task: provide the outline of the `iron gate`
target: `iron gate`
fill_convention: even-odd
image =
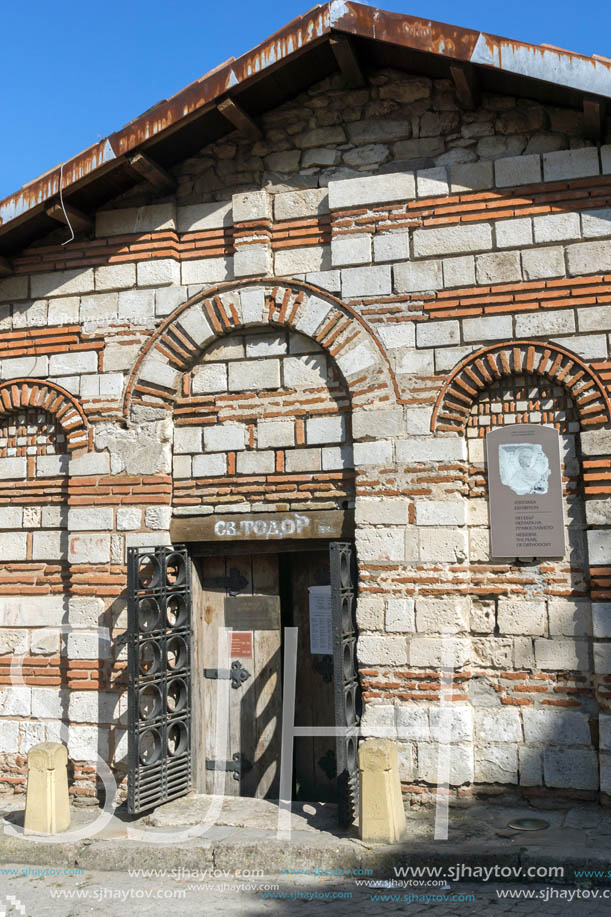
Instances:
[[[152,548],[128,548],[128,804],[128,812],[135,814],[187,793],[191,785],[191,589],[190,559],[184,546],[160,546]]]
[[[337,781],[338,799],[338,822],[345,828],[351,825],[358,811],[359,793],[359,782],[357,762],[357,750],[360,715],[360,695],[356,665],[356,561],[354,547],[351,543],[331,542],[330,547],[330,561],[332,608],[333,648],[333,666],[335,726],[347,728],[345,734],[336,736]]]

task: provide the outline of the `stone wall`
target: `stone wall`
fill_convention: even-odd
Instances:
[[[611,438],[607,385],[611,377],[611,146],[594,147],[582,139],[580,115],[525,100],[486,96],[476,113],[458,109],[450,84],[386,72],[372,73],[368,89],[347,93],[334,78],[262,119],[265,137],[258,145],[233,136],[177,167],[177,195],[154,200],[142,185],[96,214],[96,238],[63,246],[57,233],[16,257],[14,275],[0,281],[0,681],[1,785],[23,788],[25,754],[33,743],[56,735],[56,718],[72,723],[69,752],[74,768],[73,792],[93,794],[97,754],[122,772],[125,761],[125,559],[127,546],[167,543],[173,515],[355,508],[359,571],[358,654],[365,705],[363,732],[397,737],[405,792],[412,798],[430,798],[442,732],[439,671],[447,632],[454,638],[452,787],[456,799],[483,792],[609,794],[611,749],[611,513],[608,509]],[[497,563],[489,555],[484,432],[504,422],[554,425],[561,433],[568,550],[564,559],[531,565]],[[56,637],[38,630],[50,625],[103,625],[112,639],[74,631]],[[10,657],[23,648],[24,687],[11,684]]]

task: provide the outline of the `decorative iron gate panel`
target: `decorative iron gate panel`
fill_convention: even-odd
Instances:
[[[128,794],[128,812],[135,814],[187,793],[191,785],[191,583],[189,556],[184,546],[160,546],[152,548],[128,548]]]
[[[333,643],[333,669],[335,712],[335,725],[347,728],[346,734],[336,738],[338,805],[338,821],[343,828],[351,825],[358,812],[359,790],[357,750],[360,715],[360,696],[356,663],[356,562],[354,545],[342,542],[330,542],[330,549]]]

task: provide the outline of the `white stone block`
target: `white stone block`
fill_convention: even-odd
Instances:
[[[535,656],[537,668],[544,670],[555,671],[567,670],[572,671],[591,671],[591,664],[589,649],[589,640],[580,638],[572,639],[564,639],[555,638],[551,639],[535,639]]]
[[[472,782],[474,777],[473,752],[471,745],[464,746],[453,744],[449,750],[444,746],[439,747],[436,743],[418,743],[418,765],[417,774],[418,778],[436,786],[438,781],[440,755],[445,757],[449,756],[449,773],[448,777],[450,785],[457,786]]]
[[[69,464],[70,458],[68,454],[60,454],[58,455],[40,455],[36,457],[36,473],[37,477],[54,477],[68,473],[69,469]]]
[[[87,293],[94,289],[94,273],[93,268],[80,269],[63,271],[56,271],[48,273],[33,274],[31,278],[31,295],[33,299],[49,297],[72,295],[78,293]]]
[[[495,340],[512,337],[512,318],[508,315],[496,315],[463,320],[463,336],[465,341],[482,341]]]
[[[560,181],[568,179],[596,176],[600,174],[600,167],[598,151],[595,147],[591,148],[555,151],[542,154],[544,181]]]
[[[450,166],[450,184],[451,192],[454,193],[491,188],[494,184],[493,169],[493,163],[482,159],[481,161],[469,163],[459,163]]]
[[[569,337],[559,337],[553,338],[553,341],[559,345],[571,351],[586,361],[602,360],[607,358],[608,353],[607,338],[605,334],[593,335],[577,335]]]
[[[597,674],[602,674],[607,675],[611,674],[611,643],[593,643],[594,672]]]
[[[336,358],[336,363],[343,375],[347,378],[357,373],[362,373],[378,360],[377,355],[368,343],[361,343],[349,350],[342,350]]]
[[[533,242],[533,231],[531,218],[516,218],[514,219],[502,220],[495,223],[495,228],[496,244],[498,248],[512,248],[525,245],[531,245]]]
[[[311,337],[327,317],[331,309],[331,305],[316,296],[309,296],[299,309],[294,325],[296,331]]]
[[[435,362],[434,357],[435,351],[431,350],[424,350],[418,351],[408,350],[406,351],[398,351],[396,357],[396,371],[398,374],[413,375],[433,375]]]
[[[454,665],[459,668],[469,663],[472,655],[471,643],[469,639],[460,637],[426,637],[418,636],[410,638],[409,642],[410,666],[429,669],[434,668],[439,670],[442,665],[447,665],[453,655]],[[451,638],[451,645],[447,642]]]
[[[502,158],[495,161],[495,183],[497,187],[508,187],[541,182],[541,157],[537,154]]]
[[[223,363],[206,363],[198,365],[194,370],[192,377],[191,387],[193,394],[209,394],[227,391],[228,384],[227,375],[227,365]]]
[[[348,234],[339,236],[333,239],[331,243],[331,259],[333,266],[357,265],[362,264],[369,264],[372,259],[372,240],[370,234]]]
[[[395,201],[411,200],[415,198],[415,178],[413,173],[409,172],[391,173],[329,182],[328,190],[329,194],[329,209],[333,210],[357,206]]]
[[[266,244],[251,244],[243,246],[236,250],[233,260],[234,277],[261,276],[267,276],[272,274],[273,270],[273,258],[271,248]]]
[[[289,357],[283,361],[282,368],[285,387],[300,389],[309,388],[322,388],[327,382],[327,359],[325,355],[312,354],[300,357]]]
[[[522,263],[525,280],[532,280],[545,279],[564,276],[566,272],[564,256],[564,250],[560,247],[544,247],[522,252]]]
[[[472,346],[435,349],[435,370],[437,373],[446,372],[453,369],[458,363],[476,349]]]
[[[61,623],[66,609],[66,601],[63,595],[31,595],[29,596],[0,596],[0,627],[32,627],[53,626]]]
[[[426,257],[444,254],[456,254],[490,250],[492,246],[492,237],[490,225],[473,223],[468,225],[457,225],[432,229],[423,229],[414,231],[414,253],[416,257]]]
[[[522,275],[520,252],[499,252],[480,255],[476,257],[476,274],[478,284],[497,284],[521,281]]]
[[[77,295],[72,297],[56,298],[49,304],[47,321],[49,325],[69,325],[78,323],[79,319],[79,305],[80,301]]]
[[[310,246],[291,249],[284,249],[276,250],[274,256],[274,267],[276,276],[290,276],[301,275],[311,272],[328,270],[331,266],[330,246]]]
[[[19,506],[0,506],[0,529],[20,529],[23,525],[23,508]]]
[[[578,213],[567,212],[565,213],[558,213],[536,216],[533,221],[534,225],[534,233],[535,243],[545,243],[577,239],[581,236],[580,218]]]
[[[82,761],[93,762],[97,761],[99,756],[108,761],[109,754],[108,731],[95,726],[76,725],[70,728],[68,740],[68,755],[74,761]]]
[[[435,167],[428,169],[420,170],[416,172],[417,192],[418,198],[425,198],[437,196],[446,196],[449,192],[448,173],[446,167]]]
[[[575,276],[586,275],[592,273],[611,270],[611,247],[608,242],[601,241],[597,242],[587,242],[569,245],[566,250],[567,254],[568,274]]]
[[[395,289],[398,293],[409,292],[416,292],[441,289],[443,285],[442,272],[442,262],[438,260],[431,261],[396,264],[393,269]]]
[[[293,446],[295,443],[295,423],[291,420],[279,420],[275,421],[259,421],[257,425],[257,445],[259,449],[270,448],[275,448],[287,446]]]
[[[146,233],[158,230],[175,228],[175,220],[176,208],[174,202],[170,202],[134,208],[107,210],[99,210],[96,214],[96,237],[137,233]]]
[[[611,208],[602,208],[594,210],[582,212],[581,216],[582,226],[582,233],[584,238],[595,238],[611,236]]]
[[[373,438],[380,438],[397,435],[403,432],[403,413],[401,408],[391,409],[380,409],[376,407],[376,410],[358,409],[354,410],[352,416],[352,431],[354,439]]]
[[[429,712],[431,737],[434,742],[447,743],[455,743],[469,741],[473,739],[473,708],[452,703],[443,707],[437,706],[432,707]]]
[[[205,455],[196,455],[193,459],[193,477],[208,477],[221,476],[226,473],[227,465],[226,455],[220,453]]]
[[[0,280],[0,302],[10,302],[14,300],[28,299],[29,278],[28,275],[15,275]]]
[[[242,452],[237,455],[237,470],[238,474],[258,475],[259,474],[273,474],[275,470],[275,455],[273,451],[261,451],[257,452]]]
[[[594,790],[598,788],[598,763],[596,751],[584,749],[548,748],[543,752],[544,766],[544,776],[545,784],[550,787]]]
[[[569,636],[591,635],[595,606],[586,600],[550,599],[548,603],[549,627],[550,636],[564,635]],[[611,627],[607,636],[611,636]]]
[[[308,189],[278,193],[274,197],[274,216],[278,220],[298,219],[328,212],[328,188]]]
[[[587,533],[588,552],[590,565],[605,565],[611,563],[611,530],[602,531],[594,530],[589,530]]]
[[[465,632],[469,632],[469,600],[462,595],[449,598],[416,598],[416,628],[419,632],[439,634]]]
[[[195,426],[191,427],[175,427],[174,434],[174,452],[179,454],[192,453],[199,454],[202,450],[202,430],[200,426]]]
[[[385,628],[387,632],[412,632],[415,630],[414,607],[414,600],[407,598],[391,598],[386,601],[385,618]]]
[[[293,473],[315,471],[319,471],[322,466],[321,449],[308,449],[300,448],[285,452],[285,469],[287,473]]]
[[[145,513],[145,523],[148,528],[154,530],[169,530],[172,513],[172,506],[166,506],[154,505],[146,508]]]
[[[97,351],[75,351],[52,355],[49,361],[49,370],[51,374],[85,373],[98,371],[98,355]]]
[[[31,688],[27,687],[4,687],[0,689],[0,715],[5,717],[12,716],[29,716],[31,709]]]
[[[110,560],[110,536],[107,534],[79,534],[69,536],[68,558],[70,563],[79,564],[89,564],[108,563]]]
[[[62,560],[66,558],[68,547],[68,533],[64,531],[43,531],[41,532],[34,532],[32,540],[32,559]]]
[[[374,561],[372,562],[393,561],[400,562],[405,560],[406,549],[405,544],[405,528],[401,526],[383,528],[374,528],[362,527],[356,531],[356,546],[359,559],[363,562]]]
[[[378,336],[387,350],[390,350],[405,347],[415,347],[415,324],[410,321],[380,326],[377,330]]]
[[[454,563],[462,563],[468,558],[467,531],[463,529],[449,527],[437,528],[422,528],[419,533],[420,549],[420,558],[422,562],[427,563],[445,562]]]
[[[214,201],[208,203],[189,205],[177,208],[177,228],[180,233],[222,228],[232,224],[232,201]]]
[[[392,738],[396,738],[395,715],[395,709],[393,705],[385,705],[368,703],[365,708],[360,724],[361,730],[361,735],[369,737]]]
[[[516,334],[519,337],[546,336],[575,332],[575,322],[574,313],[570,310],[543,310],[538,312],[518,314],[515,321],[516,325]]]
[[[373,497],[357,496],[355,503],[355,518],[357,525],[366,524],[409,525],[409,501],[404,497]]]
[[[588,306],[577,310],[579,331],[584,332],[606,330],[611,330],[611,306],[605,305],[601,306]]]
[[[272,218],[271,198],[265,189],[259,190],[236,193],[232,197],[232,205],[233,219],[234,223],[267,220]]]
[[[525,599],[501,597],[498,604],[498,619],[499,633],[504,634],[521,635],[528,634],[541,635],[545,634],[546,618],[546,601],[530,601]]]
[[[321,450],[322,464],[322,470],[332,470],[348,468],[352,468],[354,465],[353,449],[351,445],[344,445],[342,446],[325,447]]]
[[[443,259],[443,281],[446,288],[463,286],[468,287],[475,285],[475,258],[472,256],[461,256],[457,257]]]
[[[611,430],[596,430],[590,431],[584,430],[580,436],[582,452],[586,455],[604,455],[611,452]]]
[[[95,287],[96,291],[120,290],[134,286],[136,282],[136,265],[132,263],[117,263],[119,264],[102,265],[94,269],[95,279]],[[96,318],[93,314],[87,317]]]
[[[205,284],[219,282],[229,279],[233,272],[233,258],[214,257],[209,258],[189,260],[181,262],[181,281],[183,285],[198,284]]]
[[[354,443],[353,447],[354,463],[356,467],[371,465],[383,465],[387,467],[392,465],[392,442],[388,441],[376,441],[372,442],[362,442]]]
[[[411,705],[409,706],[400,706],[395,708],[395,718],[397,730],[397,734],[400,739],[410,741],[425,741],[430,739],[429,713],[428,709],[418,706]]]
[[[576,711],[525,707],[522,712],[523,717],[525,740],[528,744],[541,745],[590,745],[592,741],[587,714]]]
[[[388,232],[375,235],[373,239],[374,262],[397,261],[409,260],[409,233],[396,231],[397,232]]]
[[[49,371],[49,358],[46,356],[24,356],[26,357],[4,358],[0,361],[1,370],[0,377],[5,380],[23,377],[44,377],[48,375]]]
[[[306,420],[306,438],[309,445],[342,442],[346,437],[346,418],[342,415],[332,415],[330,416],[311,417]]]
[[[478,745],[475,751],[475,770],[474,779],[476,783],[490,784],[488,783],[513,784],[518,783],[518,752],[517,745],[487,744],[489,745]]]
[[[245,448],[246,444],[246,428],[244,424],[228,422],[204,427],[204,446],[206,451],[211,452],[221,452],[241,450]]]
[[[447,345],[460,343],[460,329],[459,322],[455,320],[448,320],[446,321],[428,321],[417,325],[416,331],[418,347],[430,347]]]
[[[415,499],[416,525],[428,526],[461,525],[466,525],[466,511],[467,505],[466,501]]]
[[[0,560],[5,561],[21,561],[26,559],[27,543],[27,533],[7,532],[2,532],[0,535]]]
[[[262,323],[265,307],[265,289],[262,287],[246,287],[240,291],[240,298],[244,325]]]
[[[386,264],[366,267],[348,268],[341,271],[342,279],[342,294],[347,298],[383,296],[392,293],[391,274],[391,268]]]
[[[173,259],[156,259],[148,261],[140,262],[137,265],[137,283],[139,287],[143,287],[176,284],[180,283],[180,263]]]
[[[357,654],[359,662],[366,665],[384,666],[389,665],[394,666],[407,664],[407,647],[405,638],[397,636],[377,636],[361,635],[357,643]]]
[[[591,604],[592,624],[592,629],[584,632],[588,633],[593,632],[594,636],[598,638],[611,638],[611,603],[607,602],[595,602]]]
[[[117,515],[116,526],[118,531],[128,531],[141,529],[142,523],[142,509],[135,507],[121,507],[117,509]]]
[[[413,439],[405,440],[397,440],[396,445],[397,460],[404,463],[421,462],[431,462],[462,461],[466,460],[466,445],[464,437],[436,436],[420,440]]]
[[[522,730],[519,710],[511,707],[499,707],[495,706],[475,709],[474,714],[474,722],[475,732],[478,742],[488,742],[501,743],[522,741]]]
[[[229,363],[229,391],[257,390],[266,389],[275,389],[280,387],[280,361],[276,359],[260,359],[256,361],[237,361]]]
[[[71,507],[68,512],[68,528],[74,531],[97,531],[95,530],[109,531],[113,529],[113,511],[112,507]]]
[[[253,334],[245,336],[245,353],[247,358],[255,358],[282,355],[287,353],[288,347],[285,334],[281,333],[272,332],[261,334]]]

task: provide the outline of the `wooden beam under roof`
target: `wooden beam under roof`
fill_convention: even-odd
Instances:
[[[346,81],[351,88],[359,88],[365,86],[366,80],[360,65],[353,43],[346,37],[331,37],[329,41],[330,46],[340,70]]]
[[[472,110],[478,107],[480,100],[480,92],[476,74],[472,65],[467,63],[461,63],[455,62],[450,65],[450,74],[455,86],[457,99],[462,108]]]
[[[605,129],[606,107],[604,100],[594,98],[584,97],[583,102],[584,126],[584,136],[593,141],[599,141],[603,138]]]
[[[172,175],[164,168],[149,156],[137,151],[133,156],[128,158],[128,162],[131,168],[150,184],[161,192],[170,193],[176,189],[176,181]]]
[[[66,226],[70,226],[74,232],[80,231],[85,232],[90,232],[93,228],[93,223],[90,217],[82,211],[70,204],[64,202],[64,207],[57,201],[45,210],[47,216]]]
[[[217,104],[217,110],[241,133],[253,139],[260,139],[263,135],[260,129],[253,119],[235,102],[231,98],[226,98]]]

